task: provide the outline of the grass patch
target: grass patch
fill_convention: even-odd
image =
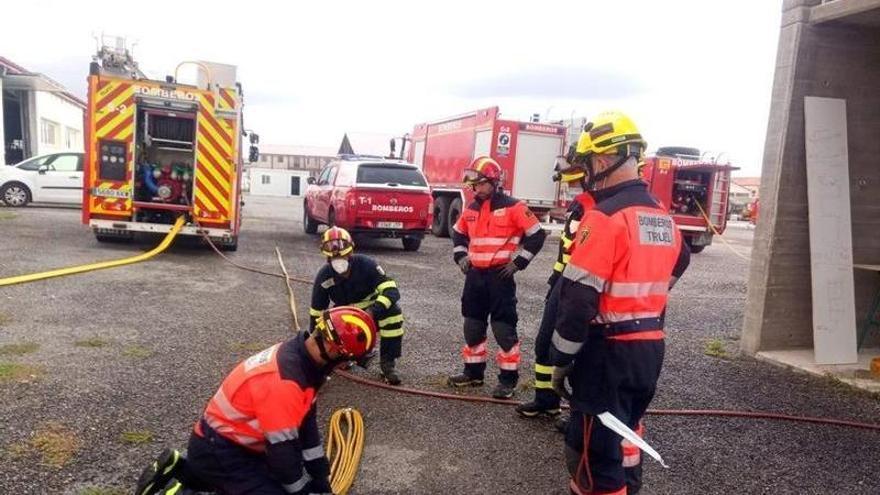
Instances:
[[[96,336],[95,336],[77,340],[73,344],[78,347],[93,348],[101,348],[109,345],[109,341]]]
[[[139,345],[130,345],[123,350],[123,355],[127,357],[140,359],[144,359],[152,356],[156,352],[151,349],[147,347]]]
[[[11,317],[7,314],[1,311],[0,312],[0,326],[3,326],[8,323],[12,321]]]
[[[31,365],[16,363],[0,363],[0,383],[6,383],[13,382],[26,383],[40,378],[43,372],[41,367]]]
[[[120,488],[110,487],[112,488],[102,487],[89,487],[79,491],[77,495],[127,495],[129,492]]]
[[[708,341],[705,348],[704,353],[709,356],[719,358],[725,359],[729,357],[725,349],[725,345],[723,341],[718,339],[713,339]]]
[[[233,351],[237,351],[258,352],[263,350],[269,347],[269,345],[263,343],[257,342],[233,342],[228,345],[229,349]]]
[[[73,457],[79,448],[80,442],[75,433],[70,430],[63,425],[58,423],[48,423],[36,432],[30,443],[31,448],[40,454],[44,463],[53,467],[60,468],[67,464]]]
[[[6,212],[0,211],[0,220],[7,220],[16,218],[18,216],[14,213],[12,212]]]
[[[516,388],[520,392],[528,392],[534,389],[534,379],[528,379],[526,380],[520,380]]]
[[[8,344],[0,346],[0,356],[20,356],[34,352],[39,348],[38,344],[30,342],[14,344]]]
[[[152,442],[153,440],[153,432],[146,430],[134,430],[132,431],[126,431],[121,434],[120,438],[123,443],[134,445],[140,445]]]

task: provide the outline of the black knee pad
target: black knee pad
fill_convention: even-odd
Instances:
[[[509,324],[505,322],[496,321],[492,321],[492,330],[497,343],[505,352],[508,352],[519,342],[515,326]]]
[[[474,347],[486,339],[487,328],[488,324],[484,321],[472,318],[465,318],[463,327],[465,340],[468,346]]]

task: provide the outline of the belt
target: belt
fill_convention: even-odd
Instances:
[[[591,324],[589,328],[590,329],[589,336],[596,338],[611,338],[629,334],[633,334],[643,332],[651,332],[662,331],[663,327],[663,317],[655,317],[653,318],[644,318],[619,322],[603,324]]]

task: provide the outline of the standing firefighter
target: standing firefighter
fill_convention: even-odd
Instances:
[[[317,319],[332,303],[337,306],[352,306],[363,309],[374,318],[378,325],[380,337],[380,368],[383,379],[393,385],[399,385],[401,381],[395,369],[396,361],[402,353],[403,317],[401,309],[397,303],[401,296],[396,282],[388,276],[383,268],[371,258],[354,253],[354,245],[351,235],[344,229],[337,227],[331,227],[322,235],[321,252],[327,259],[327,264],[318,272],[313,286],[311,307],[309,311],[311,319],[310,329],[314,329]]]
[[[520,346],[516,328],[517,321],[515,272],[525,269],[544,244],[545,234],[538,221],[525,204],[503,193],[499,188],[502,168],[492,158],[478,157],[465,172],[464,183],[474,190],[475,200],[462,213],[454,227],[453,240],[454,244],[453,257],[466,277],[462,297],[465,345],[463,349],[464,372],[448,378],[448,384],[453,387],[482,386],[487,360],[487,328],[491,317],[492,330],[500,349],[495,356],[500,371],[498,384],[492,393],[495,398],[511,398],[518,380],[518,368],[520,360]]]
[[[581,191],[573,198],[567,210],[565,222],[559,242],[557,259],[548,282],[549,288],[545,300],[544,310],[538,333],[535,340],[535,400],[517,406],[516,411],[522,416],[530,418],[541,415],[556,416],[561,412],[559,395],[552,389],[552,378],[553,368],[550,364],[550,352],[551,338],[555,328],[558,305],[559,286],[558,282],[570,258],[570,251],[576,232],[585,212],[596,204],[587,188],[586,171],[583,165],[572,164],[564,157],[558,157],[557,162],[557,171],[552,180],[564,182],[571,188],[577,188]]]
[[[638,179],[637,162],[646,146],[632,120],[619,113],[607,111],[586,125],[577,145],[575,161],[585,166],[597,205],[586,213],[578,229],[570,260],[560,281],[557,326],[552,336],[551,363],[555,366],[552,385],[562,395],[570,397],[572,411],[566,434],[566,461],[571,477],[570,488],[574,494],[633,494],[640,489],[640,452],[601,423],[595,416],[608,411],[634,430],[639,430],[640,422],[654,395],[664,356],[664,337],[663,324],[668,292],[689,264],[689,252],[670,216],[647,191],[645,184]],[[564,383],[567,376],[572,388],[570,396]]]
[[[329,462],[325,455],[317,422],[316,399],[318,390],[335,367],[346,362],[360,359],[371,351],[377,338],[375,322],[363,311],[355,308],[339,307],[322,313],[312,335],[301,332],[296,337],[273,346],[239,363],[223,381],[219,389],[210,400],[202,416],[196,423],[189,441],[186,459],[177,450],[167,450],[142,472],[134,495],[181,495],[191,491],[233,495],[240,494],[269,495],[331,493]]]

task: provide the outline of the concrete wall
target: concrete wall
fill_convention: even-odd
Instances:
[[[84,147],[83,121],[84,113],[83,109],[67,100],[53,93],[44,91],[32,92],[35,111],[31,114],[33,122],[31,128],[33,132],[31,141],[36,143],[35,154],[42,154],[68,150],[83,151]],[[41,119],[47,119],[60,125],[59,141],[55,146],[43,142],[40,130]],[[69,146],[66,141],[68,129],[75,129],[79,134],[79,139]]]
[[[754,242],[742,342],[743,349],[749,352],[798,347],[812,347],[811,290],[804,129],[804,96],[843,98],[847,100],[847,112],[853,228],[854,263],[880,263],[880,141],[880,27],[849,25],[838,22],[813,25],[809,21],[812,6],[819,0],[789,0],[784,3],[770,115],[765,146],[761,190],[761,215]],[[857,321],[861,324],[869,302],[880,285],[880,274],[857,271],[855,281]]]

